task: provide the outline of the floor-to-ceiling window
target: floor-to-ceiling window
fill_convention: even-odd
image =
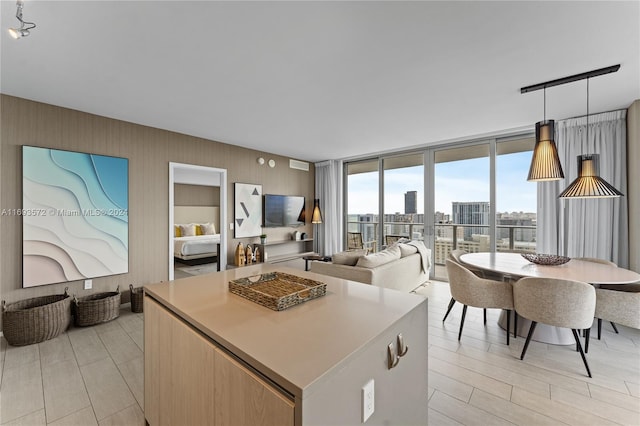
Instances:
[[[535,252],[536,240],[537,183],[527,181],[527,177],[533,149],[535,142],[535,138],[517,138],[517,139],[498,141],[496,148],[496,251]]]
[[[434,153],[434,260],[436,277],[446,277],[445,262],[451,250],[460,249],[470,252],[481,252],[490,251],[492,242],[490,227],[491,196],[490,173],[490,143],[480,143],[461,147],[436,149]]]
[[[391,154],[354,162],[345,162],[345,176],[346,228],[348,233],[360,233],[365,248],[377,250],[399,237],[423,240],[433,253],[434,266],[432,277],[446,280],[445,261],[449,253],[456,248],[470,252],[493,251],[535,251],[537,195],[536,184],[526,181],[534,140],[530,135],[429,147],[409,153]],[[345,246],[349,246],[347,233]]]
[[[372,251],[377,251],[379,204],[379,159],[347,163],[345,169],[346,200],[345,204],[346,214],[346,224],[345,229],[347,234],[344,246],[348,249],[366,248]]]
[[[381,245],[387,245],[401,238],[423,240],[424,229],[424,154],[420,153],[383,158],[383,185],[384,215]]]

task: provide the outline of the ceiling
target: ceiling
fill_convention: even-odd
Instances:
[[[640,94],[640,2],[479,2],[354,2],[91,1],[25,1],[24,18],[37,24],[29,37],[13,41],[5,29],[15,25],[15,0],[1,2],[1,92],[7,94],[312,162],[328,159],[347,158],[457,140],[532,130],[535,122],[543,119],[543,90],[520,95],[520,87],[621,63],[619,72],[590,79],[590,113],[628,107]],[[557,120],[586,114],[586,83],[582,81],[546,89],[546,116]]]

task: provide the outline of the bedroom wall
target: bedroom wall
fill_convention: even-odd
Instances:
[[[311,163],[309,172],[289,169],[288,158],[267,153],[130,123],[1,94],[0,205],[1,209],[21,208],[21,145],[29,145],[124,157],[129,159],[129,273],[93,279],[93,290],[82,290],[82,282],[55,284],[26,289],[21,289],[21,219],[17,216],[4,215],[0,217],[0,298],[8,302],[43,295],[61,293],[67,285],[71,292],[81,296],[92,292],[111,291],[119,284],[122,291],[132,282],[135,286],[168,280],[168,163],[176,162],[228,169],[228,181],[227,220],[233,221],[233,182],[262,183],[264,192],[306,196],[307,209],[313,206],[315,168]],[[267,231],[272,240],[287,239],[293,228],[278,228]],[[228,244],[229,263],[237,243],[230,230]],[[261,166],[255,160],[259,157],[276,160],[276,167]],[[312,233],[312,225],[308,224],[303,228],[296,228],[302,232]],[[244,245],[259,239],[242,239]]]
[[[220,206],[220,191],[219,187],[204,186],[184,184],[174,184],[174,204],[177,206]]]

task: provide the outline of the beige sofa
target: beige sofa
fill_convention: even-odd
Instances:
[[[366,255],[362,250],[337,253],[332,256],[332,262],[312,262],[310,270],[317,273],[392,289],[409,292],[415,289],[428,280],[431,263],[431,251],[420,242],[412,242],[405,244],[398,244],[377,253]]]

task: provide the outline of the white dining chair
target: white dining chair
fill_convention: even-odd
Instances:
[[[468,265],[461,261],[461,256],[468,253],[467,251],[460,249],[455,249],[450,252],[448,258],[449,259],[463,266],[470,271],[476,275],[482,278],[490,279],[495,280],[502,280],[502,277],[495,273],[477,268],[472,267]],[[444,317],[442,321],[444,322],[448,316],[453,307],[455,303],[455,299],[452,297],[450,300],[447,310]],[[486,308],[483,312],[484,323],[486,326]]]
[[[463,266],[452,260],[448,259],[446,264],[450,288],[453,300],[463,304],[463,308],[458,337],[460,341],[464,324],[467,308],[469,306],[481,308],[485,309],[490,308],[503,309],[507,310],[506,342],[509,346],[510,324],[511,314],[514,308],[512,284],[509,282],[498,281],[486,279],[479,277]],[[486,326],[486,315],[485,313],[484,321]]]
[[[633,284],[603,284],[596,287],[596,306],[595,317],[597,320],[597,339],[601,340],[602,322],[604,320],[609,321],[615,333],[619,334],[616,324],[624,325],[630,327],[640,329],[640,283]],[[611,266],[617,267],[617,264],[608,260],[596,258],[576,258],[574,259],[604,264]],[[587,339],[585,345],[585,352],[588,352],[589,342]]]
[[[534,331],[538,322],[553,326],[571,329],[578,349],[589,377],[592,377],[578,334],[578,330],[586,330],[586,337],[588,341],[590,328],[593,322],[596,304],[596,296],[594,287],[587,283],[576,281],[546,278],[536,278],[528,277],[519,280],[513,284],[513,295],[516,314],[532,321],[523,349],[520,359],[523,360]]]

